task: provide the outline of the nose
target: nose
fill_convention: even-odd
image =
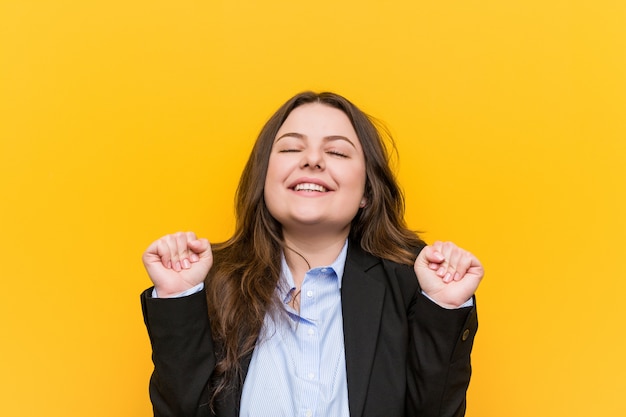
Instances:
[[[317,150],[309,149],[302,152],[302,156],[301,168],[307,168],[323,170],[325,167],[323,152]]]

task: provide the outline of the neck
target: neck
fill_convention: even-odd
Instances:
[[[304,236],[300,234],[292,234],[285,230],[283,232],[285,244],[284,253],[298,290],[303,280],[305,273],[310,269],[322,266],[326,266],[335,261],[344,245],[349,233],[349,228],[344,231],[331,235],[310,235]]]

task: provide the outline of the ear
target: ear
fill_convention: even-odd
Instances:
[[[363,197],[360,202],[359,207],[361,208],[365,208],[367,204],[367,199],[364,197]]]

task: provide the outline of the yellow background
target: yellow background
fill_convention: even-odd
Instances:
[[[149,416],[151,411],[146,388],[151,370],[149,342],[140,316],[139,293],[150,284],[139,260],[144,247],[162,234],[191,229],[218,242],[232,233],[232,200],[238,177],[258,130],[270,114],[291,95],[306,89],[337,91],[387,123],[399,147],[398,173],[406,195],[410,227],[425,231],[424,238],[452,240],[478,254],[488,273],[479,291],[480,328],[473,355],[474,373],[468,396],[468,417],[625,416],[626,288],[626,3],[622,0],[483,0],[399,1],[89,0],[0,0],[0,416]]]

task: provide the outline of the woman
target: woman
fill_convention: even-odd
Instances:
[[[305,92],[290,99],[274,114],[261,131],[240,180],[236,198],[236,230],[231,240],[212,246],[190,232],[165,236],[150,245],[142,259],[155,288],[142,293],[143,313],[153,349],[154,372],[149,386],[155,416],[386,416],[464,416],[465,396],[471,373],[470,354],[477,323],[473,295],[483,275],[483,267],[473,255],[449,242],[427,246],[404,225],[404,199],[391,171],[381,136],[369,118],[345,98],[335,94]]]

